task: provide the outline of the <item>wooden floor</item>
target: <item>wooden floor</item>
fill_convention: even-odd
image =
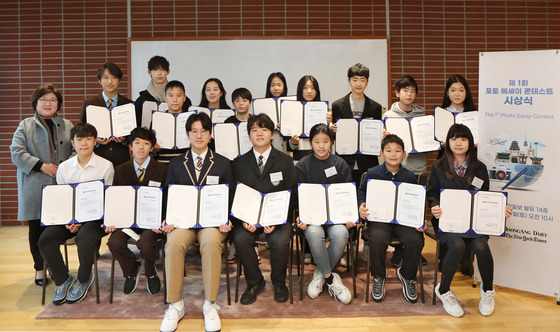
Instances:
[[[496,311],[491,317],[482,317],[478,311],[479,289],[472,289],[472,280],[458,273],[452,285],[453,289],[467,306],[472,314],[458,319],[450,316],[327,319],[313,319],[310,312],[310,319],[246,319],[222,320],[222,331],[349,331],[523,331],[560,331],[560,307],[553,298],[496,286]],[[27,242],[27,227],[0,227],[0,330],[29,331],[158,331],[161,320],[35,320],[34,317],[43,309],[40,304],[41,288],[33,284],[33,274],[32,261]],[[177,331],[204,331],[203,320],[182,320]],[[432,262],[434,258],[434,243],[426,238],[425,256]],[[71,267],[77,267],[76,253],[70,250]],[[107,306],[110,311],[109,304],[99,304]]]

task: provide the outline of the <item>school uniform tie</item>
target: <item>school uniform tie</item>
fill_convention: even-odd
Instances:
[[[201,171],[203,163],[202,158],[199,156],[197,156],[197,161],[195,166],[196,170]]]
[[[461,165],[459,166],[458,167],[457,175],[462,179],[464,177],[465,173],[465,168]]]
[[[112,99],[108,99],[107,101],[107,105],[108,109],[112,109],[113,104],[113,100]]]
[[[145,174],[145,169],[142,167],[138,167],[138,169],[140,172],[138,176],[139,180],[139,182],[142,182],[144,178]]]
[[[263,157],[261,154],[258,159],[258,166],[261,173],[263,172],[263,165],[264,167]]]

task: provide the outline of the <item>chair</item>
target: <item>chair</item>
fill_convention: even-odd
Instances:
[[[96,295],[96,303],[98,304],[100,303],[99,290],[98,271],[97,260],[98,250],[94,250],[94,272]],[[74,236],[73,238],[66,240],[64,244],[64,253],[66,265],[69,271],[68,248],[68,246],[72,245],[76,245],[75,238]],[[45,301],[47,281],[47,264],[45,260],[43,268],[45,272],[43,277],[42,296],[42,300],[41,304],[44,305]]]

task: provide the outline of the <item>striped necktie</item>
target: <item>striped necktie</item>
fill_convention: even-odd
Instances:
[[[201,171],[203,163],[202,160],[201,156],[197,156],[197,162],[195,168],[199,171]]]
[[[107,101],[107,105],[108,109],[112,109],[113,105],[113,101],[112,99],[108,99]]]
[[[144,178],[145,174],[145,169],[142,167],[138,167],[138,169],[140,172],[138,176],[139,180],[139,182],[142,182]]]
[[[263,157],[261,154],[258,159],[258,166],[261,173],[263,172],[263,165],[264,167]]]
[[[464,177],[465,173],[465,168],[461,165],[459,166],[458,167],[457,175],[462,179]]]

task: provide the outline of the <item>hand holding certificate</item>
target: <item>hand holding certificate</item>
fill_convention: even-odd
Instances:
[[[233,204],[231,211],[231,215],[251,225],[258,227],[271,226],[283,224],[287,222],[288,211],[289,207],[291,193],[287,190],[263,194],[256,190],[242,183],[238,183],[236,189],[234,197]]]

